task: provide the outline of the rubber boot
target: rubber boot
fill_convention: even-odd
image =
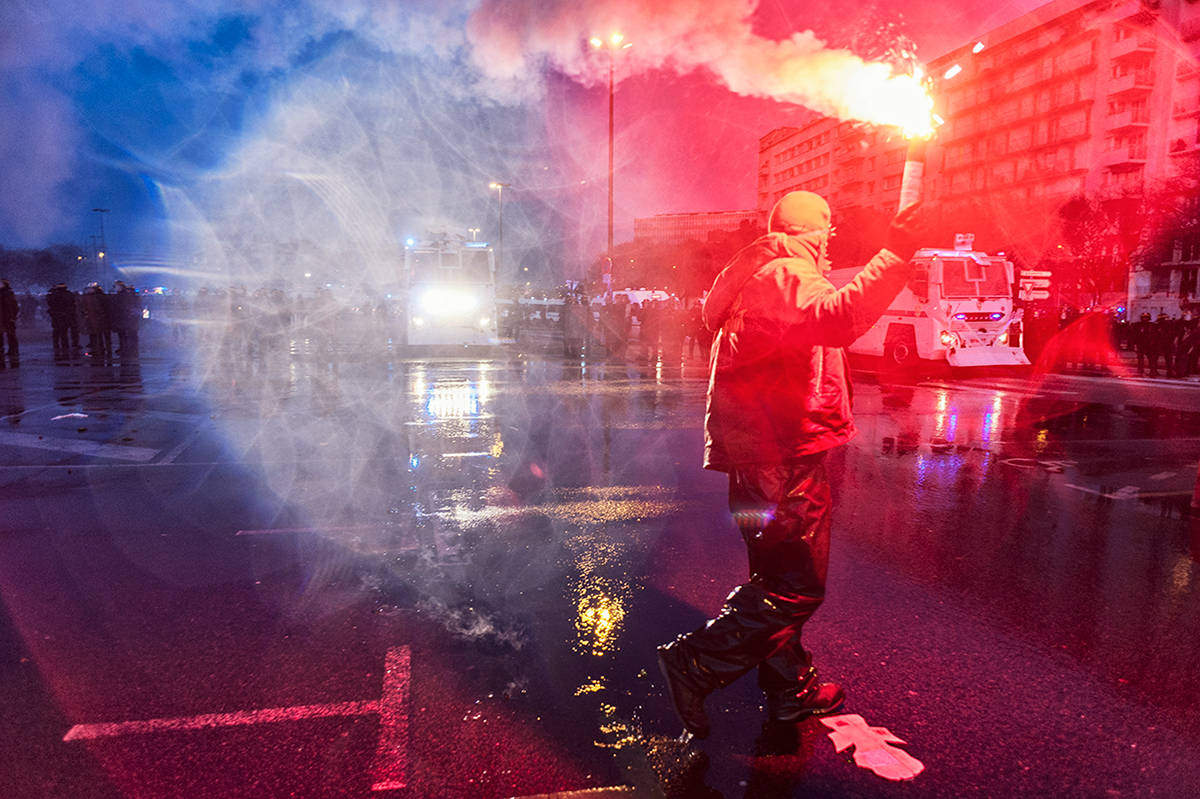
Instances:
[[[766,695],[769,720],[777,722],[796,722],[813,715],[824,715],[834,712],[844,704],[844,692],[839,685],[831,683],[820,683],[810,655],[800,644],[800,638],[798,634],[758,667],[758,684]]]
[[[659,648],[660,663],[677,713],[688,730],[698,737],[706,737],[710,728],[703,710],[703,698],[714,690],[727,686],[764,661],[795,635],[795,631],[821,603],[819,599],[796,598],[790,599],[771,594],[759,585],[751,583],[737,587],[727,598],[721,614],[702,627]]]

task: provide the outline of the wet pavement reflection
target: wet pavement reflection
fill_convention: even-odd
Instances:
[[[60,450],[31,449],[28,438],[1,439],[10,487],[51,466],[93,469],[81,481],[99,496],[108,450],[81,451],[67,436],[146,450],[146,465],[107,479],[150,484],[151,510],[105,507],[106,535],[140,513],[217,532],[244,545],[253,568],[252,595],[286,620],[310,613],[323,620],[366,607],[366,624],[434,636],[422,651],[445,672],[447,702],[466,705],[444,723],[472,741],[511,740],[541,756],[438,796],[515,796],[620,784],[682,796],[893,795],[840,760],[817,725],[763,726],[753,679],[712,702],[722,730],[708,746],[682,742],[654,667],[653,647],[707,618],[745,574],[745,553],[728,517],[724,477],[699,468],[706,375],[699,359],[673,365],[564,359],[509,350],[485,358],[380,357],[340,360],[274,356],[240,364],[189,356],[41,362],[36,355],[0,374],[2,428],[61,442]],[[915,784],[923,795],[1091,795],[1097,778],[1119,792],[1137,783],[1140,765],[1059,741],[1046,762],[989,787],[981,771],[1007,763],[1004,754],[965,752],[966,739],[990,740],[988,703],[1007,691],[1015,703],[1044,702],[1054,736],[1095,726],[1069,714],[1111,696],[1106,712],[1124,713],[1122,736],[1152,716],[1160,727],[1142,745],[1174,763],[1176,777],[1198,763],[1200,707],[1200,534],[1189,513],[1200,445],[1200,406],[1161,408],[1149,383],[1034,383],[1018,377],[925,380],[901,385],[858,375],[855,399],[860,436],[829,459],[836,496],[830,598],[814,620],[811,644],[825,673],[847,683],[853,709],[905,736],[933,766]],[[438,757],[415,744],[411,776],[437,785]],[[1026,760],[1039,738],[1027,729],[1010,743]],[[431,723],[432,705],[414,705],[414,730]],[[220,482],[223,501],[200,499]]]

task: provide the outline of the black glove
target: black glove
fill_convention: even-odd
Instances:
[[[894,217],[890,224],[884,240],[884,248],[906,260],[910,259],[923,242],[926,235],[925,216],[921,209],[921,202],[917,201],[902,208]]]

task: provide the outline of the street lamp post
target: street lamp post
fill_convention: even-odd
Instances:
[[[510,183],[492,182],[489,187],[498,191],[499,213],[499,238],[497,260],[497,274],[501,274],[504,247],[503,238],[503,189],[512,185]]]
[[[609,54],[609,115],[608,138],[608,193],[607,246],[606,257],[611,261],[613,254],[614,179],[614,136],[615,52],[617,48],[626,49],[632,46],[632,42],[624,42],[624,36],[618,33],[614,33],[607,42],[598,38],[591,38],[590,42],[595,48],[607,47]]]
[[[104,227],[103,222],[104,214],[108,213],[110,209],[104,208],[92,208],[93,212],[97,213],[99,217],[100,227],[100,248],[98,254],[99,265],[102,269],[104,261],[105,255],[107,251],[104,233]]]

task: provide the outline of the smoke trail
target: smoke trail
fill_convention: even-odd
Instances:
[[[903,125],[910,121],[913,105],[920,106],[925,91],[910,75],[894,74],[891,63],[869,62],[847,50],[829,48],[811,31],[799,32],[784,40],[771,40],[754,32],[751,18],[758,0],[720,0],[703,4],[688,0],[605,0],[587,4],[568,0],[486,0],[468,21],[467,34],[474,48],[472,57],[487,76],[501,84],[528,81],[547,65],[579,80],[594,83],[606,77],[607,60],[586,43],[593,37],[619,32],[636,45],[620,54],[621,71],[668,70],[683,74],[704,70],[738,94],[796,103],[837,118]]]

